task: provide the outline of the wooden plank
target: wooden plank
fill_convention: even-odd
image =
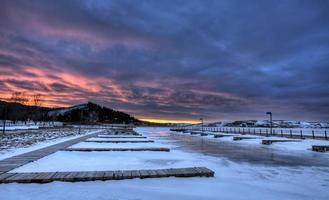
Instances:
[[[77,182],[86,181],[109,180],[116,180],[136,178],[142,178],[140,179],[149,178],[157,178],[173,176],[176,177],[189,177],[202,176],[209,177],[214,176],[214,172],[208,168],[202,167],[195,167],[193,168],[176,168],[164,169],[130,170],[104,171],[97,171],[75,172],[52,172],[30,173],[7,173],[0,176],[0,183],[11,183],[15,182],[20,183],[46,183],[54,181]]]
[[[148,148],[71,148],[63,149],[63,151],[80,151],[84,152],[99,151],[160,151],[169,152],[170,150],[169,148],[155,147],[152,147]]]
[[[114,179],[114,175],[113,171],[105,171],[104,173],[103,180],[113,180]]]
[[[247,139],[259,139],[262,137],[252,136],[234,136],[233,139],[235,141]]]
[[[107,135],[99,135],[96,137],[101,138],[119,138],[123,139],[121,138],[137,139],[145,139],[148,137],[144,136],[129,136],[119,135],[115,136]]]
[[[329,145],[312,145],[312,151],[321,152],[325,152],[329,151]]]
[[[89,142],[104,143],[152,143],[155,141],[151,140],[87,140],[84,142]]]
[[[301,140],[297,140],[285,139],[287,140],[281,139],[264,139],[266,140],[262,140],[262,144],[265,145],[269,145],[276,142],[301,142]]]
[[[7,172],[26,164],[44,157],[57,151],[63,149],[90,138],[97,136],[100,133],[96,133],[84,136],[64,142],[46,147],[44,148],[29,152],[19,155],[8,158],[5,159],[0,161],[0,174],[3,173]]]
[[[114,180],[118,180],[122,179],[123,175],[122,177],[122,171],[120,170],[116,170],[118,171],[113,171],[113,178]]]

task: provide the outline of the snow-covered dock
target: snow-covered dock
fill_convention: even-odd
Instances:
[[[89,142],[104,143],[152,143],[155,141],[153,140],[127,140],[123,139],[117,140],[108,140],[92,139],[88,139],[90,140],[86,140],[85,142]]]
[[[160,151],[169,152],[170,150],[169,148],[155,147],[144,148],[146,147],[142,148],[68,148],[63,150],[66,151],[80,151],[84,152],[99,151]]]
[[[26,153],[8,158],[3,160],[0,160],[0,175],[14,169],[26,164],[44,157],[56,152],[62,149],[64,149],[75,144],[85,140],[94,136],[100,133],[100,131],[95,131],[94,133],[74,139],[68,141],[53,145],[37,150]]]
[[[262,144],[267,145],[269,145],[273,143],[280,142],[301,142],[301,140],[286,139],[264,139],[263,141],[262,139]]]
[[[173,168],[165,169],[143,170],[129,170],[107,171],[99,171],[77,172],[54,172],[32,173],[7,173],[3,175],[0,175],[0,183],[47,183],[55,181],[72,182],[92,181],[101,180],[103,181],[108,180],[119,180],[137,178],[142,178],[140,179],[149,178],[178,177],[213,177],[215,172],[205,167],[193,167],[191,168]]]

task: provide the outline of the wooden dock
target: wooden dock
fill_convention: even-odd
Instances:
[[[266,140],[262,140],[262,144],[267,145],[269,145],[273,143],[280,142],[299,142],[302,140],[298,140],[286,139],[287,140],[281,139],[264,139]]]
[[[164,169],[142,170],[129,170],[107,171],[96,171],[74,172],[51,172],[29,173],[7,173],[0,175],[0,183],[47,183],[55,181],[71,182],[94,181],[119,180],[125,179],[142,178],[140,179],[149,178],[177,177],[213,177],[215,172],[205,167],[193,167],[191,168],[176,168]]]
[[[83,142],[89,142],[104,143],[152,143],[155,141],[151,140],[87,140]]]
[[[56,152],[60,150],[68,148],[68,147],[85,140],[92,137],[95,137],[100,132],[92,134],[91,134],[74,139],[57,144],[53,145],[33,151],[15,156],[6,159],[0,160],[0,175],[7,172],[19,167],[28,163],[39,159],[48,155]]]
[[[112,138],[116,139],[114,138],[119,138],[123,139],[124,138],[139,139],[145,139],[148,137],[142,136],[133,136],[117,135],[99,135],[96,137],[101,138]]]
[[[80,151],[84,152],[99,151],[157,151],[170,152],[170,150],[169,148],[155,147],[145,148],[145,147],[143,148],[68,148],[63,150],[66,151]]]
[[[325,152],[329,151],[329,145],[313,145],[312,147],[312,151],[321,152]]]
[[[234,136],[234,134],[214,134],[214,138],[227,137]]]
[[[262,137],[252,136],[234,136],[233,139],[235,141],[247,139],[259,139]]]

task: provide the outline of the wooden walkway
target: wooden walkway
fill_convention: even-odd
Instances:
[[[170,150],[169,148],[155,147],[145,148],[145,147],[143,148],[68,148],[63,150],[66,151],[80,151],[84,152],[99,151],[160,151],[169,152]]]
[[[176,177],[213,177],[215,172],[205,167],[194,167],[192,168],[174,168],[166,169],[144,170],[130,170],[108,171],[96,171],[74,172],[52,172],[30,173],[7,173],[0,175],[0,183],[47,183],[55,181],[72,182],[91,181],[95,181],[99,180],[103,181],[108,180],[117,180],[137,178],[149,178]]]
[[[120,139],[124,138],[139,139],[145,139],[148,137],[144,136],[132,136],[118,135],[117,136],[113,135],[112,136],[110,135],[99,135],[96,137],[101,138],[122,138]]]
[[[312,147],[312,151],[321,152],[325,152],[329,151],[329,145],[313,145]]]
[[[233,139],[235,141],[247,139],[261,139],[261,137],[253,136],[234,136]]]
[[[60,150],[65,149],[68,147],[85,140],[92,137],[96,137],[95,136],[100,133],[99,132],[92,134],[91,134],[74,139],[57,144],[53,145],[33,151],[15,156],[6,159],[0,160],[0,174],[2,174],[12,170],[28,163],[39,159],[48,155],[56,152]]]
[[[152,143],[155,141],[151,140],[87,140],[83,142],[89,142],[104,143]]]
[[[273,143],[280,142],[301,142],[301,140],[296,140],[288,139],[284,140],[286,139],[264,139],[266,140],[262,140],[262,144],[267,145],[269,145]]]

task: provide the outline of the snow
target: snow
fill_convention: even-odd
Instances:
[[[58,171],[88,169],[92,170],[109,169],[131,169],[136,167],[151,168],[191,165],[196,166],[206,166],[215,171],[215,178],[172,178],[150,179],[138,179],[114,181],[103,181],[72,183],[55,182],[46,184],[0,184],[0,199],[13,200],[24,200],[28,199],[39,200],[69,199],[74,200],[86,199],[90,200],[121,199],[129,200],[150,199],[182,199],[186,200],[203,199],[213,200],[217,199],[234,200],[245,199],[290,200],[294,199],[303,200],[315,199],[320,200],[328,199],[329,193],[329,167],[275,166],[254,164],[232,161],[222,157],[216,157],[193,153],[189,153],[179,150],[174,150],[170,152],[117,152],[113,154],[108,152],[58,152],[20,168],[21,171],[60,170]],[[159,143],[167,144],[168,140],[161,136],[170,130],[163,128],[137,128],[138,131],[156,139],[156,135],[160,136],[161,140],[155,140]],[[229,141],[250,145],[260,145],[260,140],[250,141],[252,140],[232,141],[232,136]],[[203,138],[211,140],[225,140],[230,137],[216,138],[208,136]],[[265,147],[274,148],[284,148],[274,144]],[[299,143],[282,144],[284,146],[299,145]],[[295,152],[289,149],[283,149],[291,153]],[[302,151],[309,152],[302,148]],[[312,141],[302,141],[307,143]]]
[[[75,148],[148,148],[155,147],[168,148],[172,148],[176,146],[167,144],[159,143],[106,143],[88,142],[81,142],[70,147]]]
[[[70,152],[61,151],[63,152],[58,152],[26,165],[15,169],[11,172],[43,172],[66,171],[84,171],[117,170],[126,170],[149,169],[160,169],[165,168],[202,166],[206,164],[203,160],[190,154],[179,151],[175,152],[165,152],[145,151],[131,152],[127,151],[121,152]]]
[[[39,149],[52,145],[56,144],[73,139],[81,137],[86,135],[95,133],[101,131],[99,130],[96,130],[88,132],[85,134],[83,134],[72,136],[60,138],[37,143],[30,146],[29,147],[12,149],[8,149],[1,151],[0,152],[0,160],[6,159],[7,158],[25,153]]]
[[[6,126],[5,129],[6,131],[17,130],[26,130],[35,129],[39,129],[39,126],[35,125],[16,125],[18,126],[13,125],[11,126]],[[1,127],[1,130],[3,130],[3,127]]]

